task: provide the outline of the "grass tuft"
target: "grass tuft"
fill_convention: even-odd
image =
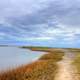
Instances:
[[[20,68],[15,69],[2,73],[0,73],[0,80],[54,80],[54,77],[57,71],[57,67],[58,68],[56,64],[57,61],[61,60],[64,54],[63,52],[59,51],[54,51],[52,52],[53,51],[49,52],[48,53],[43,55],[39,60],[31,64],[19,67]]]

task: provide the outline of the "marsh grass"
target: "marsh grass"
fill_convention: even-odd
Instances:
[[[0,75],[0,80],[54,80],[54,77],[57,71],[57,67],[56,62],[61,60],[64,54],[64,53],[60,51],[55,51],[57,52],[48,52],[48,53],[43,55],[39,60],[31,64],[19,67],[20,68],[15,69],[5,72],[1,72]]]
[[[80,76],[80,49],[77,50],[73,52],[76,54],[76,55],[74,60],[72,64],[75,65],[76,68],[79,76]]]

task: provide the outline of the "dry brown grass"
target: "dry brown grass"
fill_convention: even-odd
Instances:
[[[57,52],[48,52],[48,54],[46,54],[43,56],[37,61],[31,64],[24,66],[18,67],[20,68],[15,69],[2,73],[0,73],[0,80],[54,80],[54,77],[56,73],[57,69],[57,67],[56,62],[62,59],[63,53],[64,52],[55,51]]]
[[[75,55],[76,53],[76,55],[72,64],[75,66],[77,70],[77,74],[80,76],[80,49],[73,49],[72,51]],[[79,76],[79,80],[80,80],[80,78]]]

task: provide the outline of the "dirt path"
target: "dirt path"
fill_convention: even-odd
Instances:
[[[67,50],[65,50],[63,49],[65,53],[64,58],[63,56],[63,60],[61,60],[61,61],[57,63],[58,67],[59,67],[58,72],[56,75],[54,80],[79,80],[80,79],[78,75],[76,74],[77,72],[75,67],[71,65],[71,61],[73,60],[75,55]]]

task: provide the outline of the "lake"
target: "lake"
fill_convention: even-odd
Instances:
[[[30,50],[17,47],[0,47],[0,70],[4,70],[8,68],[13,68],[17,66],[19,66],[23,64],[27,64],[32,62],[40,58],[44,53],[45,52],[31,51]]]

